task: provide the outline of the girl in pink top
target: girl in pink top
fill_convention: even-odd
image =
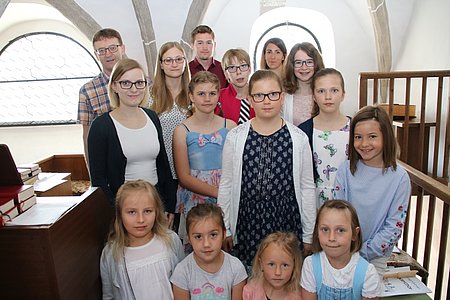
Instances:
[[[300,242],[294,233],[277,231],[269,235],[262,241],[254,258],[253,263],[252,273],[248,283],[243,290],[243,300],[263,300],[270,299],[301,300],[300,278],[302,259],[299,246]]]

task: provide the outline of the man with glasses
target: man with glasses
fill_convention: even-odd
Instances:
[[[125,56],[125,47],[120,34],[115,30],[108,27],[97,32],[93,38],[93,47],[96,56],[102,66],[102,72],[83,85],[79,92],[78,117],[78,123],[82,124],[83,128],[83,139],[86,163],[88,163],[87,139],[89,128],[95,118],[100,115],[111,110],[110,102],[107,89],[110,75],[115,64]]]
[[[210,27],[206,25],[199,25],[192,31],[191,36],[191,45],[195,55],[195,58],[189,62],[189,67],[191,75],[191,79],[198,71],[208,71],[215,74],[219,78],[220,84],[220,88],[224,88],[228,86],[228,83],[222,69],[221,63],[217,60],[213,58],[213,54],[216,46],[215,37],[214,33]]]

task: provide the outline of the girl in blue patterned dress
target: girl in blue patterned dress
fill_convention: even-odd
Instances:
[[[280,117],[280,113],[284,98],[281,80],[273,71],[259,70],[252,75],[249,84],[249,101],[255,110],[255,118],[231,130],[227,136],[223,153],[223,170],[220,184],[218,202],[224,212],[224,218],[227,229],[227,238],[224,245],[227,250],[233,248],[234,253],[246,266],[250,266],[259,244],[264,237],[275,231],[287,231],[294,232],[303,244],[306,251],[310,250],[316,211],[314,193],[315,189],[313,179],[311,152],[306,135],[297,127]]]
[[[182,239],[187,242],[183,220],[191,208],[200,203],[216,203],[222,166],[222,150],[228,130],[236,126],[234,122],[213,114],[218,101],[219,89],[219,80],[216,75],[206,71],[202,71],[195,74],[189,85],[189,97],[193,107],[193,115],[181,123],[174,131],[173,144],[173,149],[176,172],[179,180],[179,185],[177,193],[177,210],[181,215],[179,234]]]
[[[319,207],[326,201],[332,199],[332,192],[338,168],[348,157],[349,132],[351,119],[340,112],[340,105],[344,99],[345,93],[344,80],[340,72],[332,68],[326,68],[318,71],[313,78],[311,83],[315,108],[313,112],[314,117],[299,125],[300,128],[308,135],[309,141],[313,155],[314,171],[314,175],[316,187],[316,196],[317,206]]]

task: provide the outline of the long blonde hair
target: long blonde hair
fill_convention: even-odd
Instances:
[[[303,261],[300,250],[300,241],[294,233],[290,232],[285,232],[277,231],[270,234],[263,239],[260,244],[253,260],[253,264],[251,274],[249,281],[263,282],[264,278],[263,272],[260,261],[263,253],[269,245],[274,244],[282,248],[285,252],[291,256],[294,262],[292,275],[286,286],[286,291],[290,293],[300,291],[300,281],[301,269]]]
[[[169,234],[168,225],[168,221],[164,213],[164,206],[161,200],[158,192],[155,187],[146,181],[142,180],[137,180],[133,181],[126,181],[119,189],[116,196],[115,214],[115,218],[112,230],[109,236],[108,243],[111,245],[114,259],[117,261],[122,260],[124,247],[129,246],[129,239],[128,234],[124,226],[121,214],[124,200],[131,194],[143,191],[147,197],[154,200],[156,217],[152,229],[152,233],[163,241],[169,248],[175,248]]]
[[[151,90],[151,95],[153,102],[150,108],[158,114],[171,110],[174,104],[175,103],[183,109],[187,110],[189,105],[188,90],[188,86],[190,79],[190,73],[185,51],[178,42],[167,42],[162,45],[159,52],[154,81]],[[166,76],[161,67],[163,55],[170,49],[176,48],[182,52],[185,59],[184,64],[184,71],[181,77],[181,92],[173,99],[169,89],[168,88],[166,82]]]

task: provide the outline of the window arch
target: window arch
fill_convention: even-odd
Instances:
[[[9,42],[0,52],[0,108],[0,126],[36,125],[62,123],[75,123],[77,118],[78,100],[78,91],[83,84],[94,76],[98,74],[101,69],[94,56],[83,46],[73,39],[62,34],[51,32],[35,32],[20,36]]]
[[[330,21],[324,14],[310,9],[291,7],[283,7],[271,10],[263,14],[254,22],[251,33],[250,42],[250,52],[252,63],[254,70],[259,69],[259,64],[264,44],[267,40],[273,37],[279,37],[285,42],[288,53],[292,46],[297,43],[304,42],[309,42],[316,46],[322,54],[326,66],[334,67],[335,63],[335,50],[334,35]]]

